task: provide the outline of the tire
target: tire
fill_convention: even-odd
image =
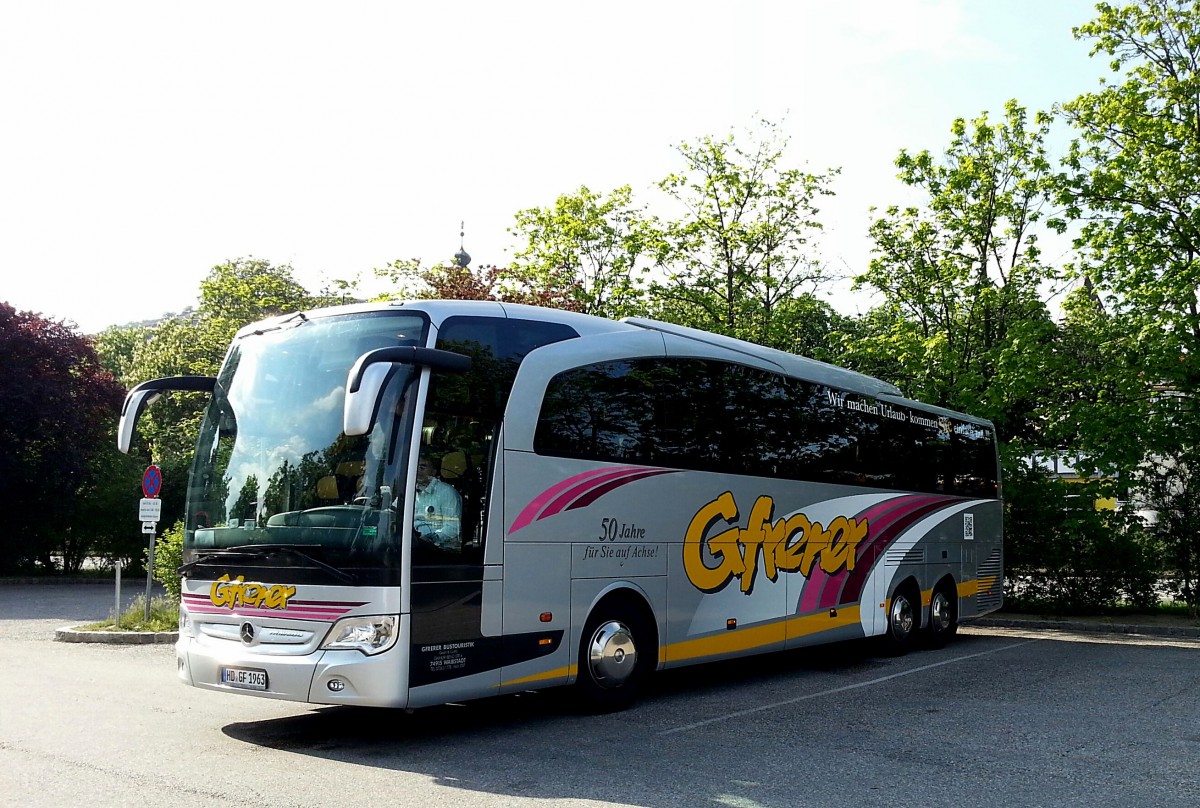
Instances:
[[[654,667],[658,652],[653,629],[642,611],[623,601],[608,601],[600,604],[588,619],[581,638],[576,686],[584,708],[591,712],[611,712],[625,709],[634,702],[646,678]]]
[[[894,592],[888,606],[887,628],[884,637],[884,647],[890,654],[898,656],[907,653],[912,646],[919,627],[920,617],[920,602],[913,586],[906,582]]]
[[[952,592],[950,584],[942,583],[935,588],[931,597],[929,626],[926,631],[926,643],[933,648],[942,648],[955,635],[958,626],[957,613],[957,599]]]

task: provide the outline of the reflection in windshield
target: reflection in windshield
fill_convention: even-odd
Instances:
[[[200,433],[189,493],[185,547],[190,560],[195,551],[256,544],[305,545],[340,565],[377,566],[389,561],[394,537],[393,493],[403,474],[405,436],[411,433],[411,384],[417,375],[413,367],[396,366],[385,392],[373,434],[348,438],[341,430],[347,372],[360,355],[374,348],[425,344],[426,320],[413,314],[372,314],[299,320],[284,329],[245,337],[234,344],[220,375]]]

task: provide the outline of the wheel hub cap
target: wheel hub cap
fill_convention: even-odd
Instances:
[[[626,681],[633,673],[636,665],[637,653],[632,635],[627,626],[615,621],[610,621],[597,629],[589,646],[589,667],[596,681],[606,687],[617,687]]]

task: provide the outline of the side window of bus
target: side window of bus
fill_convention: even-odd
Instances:
[[[535,433],[534,450],[540,454],[696,470],[976,497],[997,496],[996,455],[991,431],[971,424],[900,409],[868,397],[732,363],[680,358],[647,358],[596,363],[560,373],[548,385]]]
[[[438,511],[451,509],[457,495],[459,512],[457,524],[438,513],[438,525],[427,524],[423,512],[417,512],[416,537],[431,536],[431,541],[418,541],[413,562],[431,564],[480,563],[486,537],[487,507],[499,425],[520,363],[526,354],[538,347],[579,336],[573,329],[563,324],[489,317],[448,317],[441,327],[436,347],[472,357],[472,369],[464,374],[433,374],[428,395],[420,454],[423,465],[419,485],[441,490],[441,502],[426,504],[418,491],[418,505]],[[422,479],[426,473],[438,481],[431,485]]]
[[[543,405],[535,439],[539,452],[563,456],[651,464],[656,454],[656,443],[653,431],[657,386],[665,381],[649,364],[639,360],[597,363],[562,374],[553,379]]]
[[[703,470],[720,470],[748,455],[728,425],[734,398],[723,364],[703,360],[647,358],[596,363],[559,374],[549,383],[535,435],[535,451],[542,454]]]
[[[957,465],[958,475],[955,480],[955,492],[963,495],[984,498],[993,498],[998,496],[998,484],[999,476],[994,438],[992,431],[973,424],[963,424],[955,428],[955,444],[960,454]]]

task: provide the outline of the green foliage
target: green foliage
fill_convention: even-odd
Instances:
[[[145,597],[143,593],[133,600],[121,615],[110,614],[109,619],[79,626],[77,630],[84,631],[170,632],[178,630],[178,601],[161,598],[152,598],[150,605],[150,619],[146,620],[146,604]]]
[[[823,267],[814,250],[813,239],[820,230],[818,199],[832,193],[828,186],[836,170],[816,175],[783,165],[787,141],[766,121],[762,130],[737,141],[732,134],[721,140],[710,136],[677,147],[684,162],[683,172],[669,174],[658,186],[687,213],[684,218],[663,224],[661,235],[654,237],[658,262],[667,278],[652,285],[652,310],[663,319],[772,346],[789,330],[788,317],[800,319],[792,302],[813,291],[823,275]]]
[[[152,578],[163,586],[170,600],[178,604],[181,598],[181,579],[177,570],[183,564],[183,545],[184,523],[180,520],[164,531],[155,541]]]
[[[1006,508],[1006,569],[1011,595],[1018,604],[1057,612],[1102,611],[1125,603],[1145,608],[1158,604],[1155,588],[1161,569],[1161,548],[1133,516],[1125,512],[1096,509],[1095,500],[1111,496],[1110,483],[1099,482],[1077,483],[1051,478],[1028,464],[1013,463],[1005,484]]]
[[[90,459],[86,474],[79,488],[73,517],[60,536],[65,572],[78,572],[88,557],[101,557],[110,563],[119,559],[134,575],[141,569],[141,561],[147,545],[146,538],[140,531],[141,524],[137,517],[137,504],[141,495],[140,482],[147,460],[134,454],[126,455],[117,450],[111,436],[117,430],[114,418],[98,449]]]
[[[150,331],[148,338],[134,349],[127,375],[122,381],[130,388],[141,382],[157,378],[181,375],[215,375],[227,345],[221,343],[211,327],[196,314],[189,318],[180,318],[163,321]],[[140,439],[135,445],[144,446],[150,456],[160,463],[191,455],[207,395],[200,393],[173,393],[164,397],[146,410],[139,422],[137,433]]]
[[[274,266],[262,259],[243,258],[214,266],[200,286],[200,311],[219,336],[227,335],[230,339],[237,329],[250,322],[267,317],[309,308],[314,305],[313,297],[294,279],[292,266],[285,264]]]
[[[1153,530],[1165,548],[1168,582],[1175,596],[1186,603],[1192,616],[1200,616],[1200,459],[1194,448],[1182,448],[1171,457],[1155,457],[1145,468],[1140,482],[1144,491],[1145,506],[1157,514]]]
[[[139,326],[129,327],[112,326],[95,337],[95,348],[102,364],[118,381],[129,377],[137,349],[149,339],[151,329]]]
[[[951,127],[952,139],[943,156],[902,151],[896,162],[901,180],[926,196],[924,207],[889,207],[871,226],[874,258],[855,283],[880,293],[884,304],[868,315],[869,330],[860,329],[845,344],[845,362],[898,383],[913,397],[991,418],[1003,440],[1036,440],[1037,404],[1045,399],[1056,328],[1040,295],[1040,286],[1054,274],[1042,263],[1037,234],[1042,207],[1047,199],[1049,166],[1043,145],[1050,119],[1036,114],[1031,128],[1025,109],[1009,101],[1002,122],[992,123],[985,115],[971,122],[958,118]]]
[[[634,207],[630,186],[624,186],[613,191],[605,198],[582,185],[576,192],[559,196],[552,208],[530,208],[516,213],[516,225],[508,232],[523,239],[526,245],[516,254],[515,265],[533,288],[557,289],[569,295],[577,304],[575,310],[615,319],[643,313],[645,290],[642,277],[650,270],[646,255],[655,249],[657,237],[653,222],[642,208]]]
[[[1083,471],[1101,471],[1128,481],[1147,455],[1145,429],[1152,421],[1155,395],[1147,385],[1142,355],[1131,349],[1121,319],[1104,310],[1085,286],[1069,295],[1063,306],[1064,318],[1059,327],[1055,348],[1053,406],[1043,407],[1042,427],[1047,446],[1068,446],[1079,456]]]
[[[1134,413],[1143,416],[1127,424],[1144,451],[1170,455],[1178,444],[1180,434],[1195,435],[1195,407],[1160,400],[1147,407],[1145,399],[1168,397],[1194,402],[1200,394],[1200,108],[1200,7],[1190,0],[1147,0],[1122,7],[1098,4],[1099,17],[1075,30],[1076,37],[1093,42],[1093,53],[1107,56],[1114,80],[1063,105],[1064,115],[1080,136],[1072,145],[1060,183],[1059,198],[1085,222],[1075,243],[1080,255],[1075,271],[1110,320],[1105,331],[1109,356],[1136,358],[1142,395],[1122,397],[1135,403]],[[1116,365],[1128,375],[1129,362]]]
[[[122,369],[121,382],[128,388],[151,379],[181,375],[216,375],[235,333],[246,324],[271,316],[337,303],[355,286],[350,282],[335,282],[336,288],[312,296],[294,279],[291,265],[274,266],[262,259],[238,259],[214,266],[200,286],[200,306],[193,312],[163,321],[150,329],[109,329],[100,338],[107,366]],[[183,515],[187,475],[208,395],[201,393],[171,392],[146,410],[138,424],[134,448],[163,468],[165,482],[162,493],[164,522],[171,522]]]

